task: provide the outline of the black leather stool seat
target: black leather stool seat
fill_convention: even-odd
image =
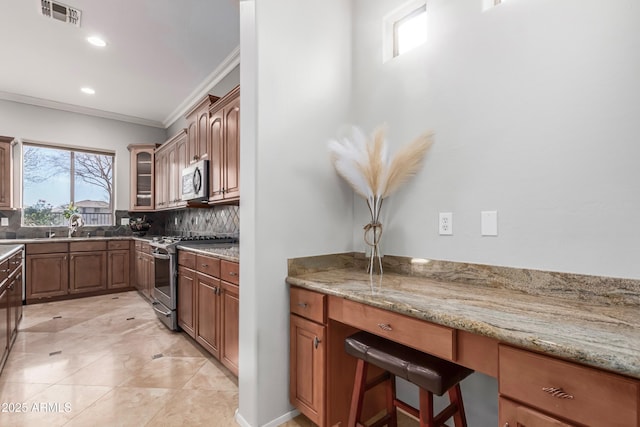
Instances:
[[[436,395],[441,396],[473,372],[474,371],[456,364],[424,353],[378,336],[362,331],[348,337],[345,341],[345,349],[348,354],[375,365],[424,389]]]

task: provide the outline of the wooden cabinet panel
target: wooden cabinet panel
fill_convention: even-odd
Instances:
[[[329,301],[329,314],[330,318],[414,348],[421,351],[449,360],[454,361],[456,354],[456,347],[455,330],[450,328],[430,323],[392,312],[341,298],[330,296]],[[416,329],[420,331],[419,335],[415,333]]]
[[[155,193],[154,189],[155,177],[155,166],[154,151],[157,145],[155,144],[148,144],[144,145],[132,145],[128,146],[130,153],[130,211],[151,211],[155,209]]]
[[[186,114],[187,126],[187,146],[188,158],[190,163],[200,160],[209,160],[209,136],[208,132],[209,122],[209,109],[212,104],[218,101],[218,97],[211,95],[207,95]]]
[[[115,240],[111,241],[108,241],[107,249],[110,250],[129,250],[130,248],[130,241],[128,240]]]
[[[290,402],[313,422],[320,426],[324,426],[325,406],[325,361],[326,357],[325,338],[326,327],[293,314],[290,317]]]
[[[220,360],[229,370],[237,376],[238,374],[239,326],[239,286],[221,281],[222,290],[221,297],[221,349]]]
[[[239,164],[240,135],[239,131],[240,121],[240,87],[237,86],[219,101],[210,107],[209,134],[211,151],[209,193],[209,202],[226,203],[239,200]]]
[[[0,208],[13,208],[13,198],[12,193],[13,189],[12,156],[12,144],[13,138],[0,136]]]
[[[196,267],[197,271],[212,276],[219,278],[220,274],[220,259],[203,255],[197,254],[196,257]]]
[[[27,276],[26,285],[26,298],[27,302],[33,302],[39,299],[65,295],[68,293],[69,273],[69,265],[67,253],[53,253],[51,254],[43,254],[27,255],[26,260],[27,260],[26,271]],[[32,245],[27,245],[27,249],[31,246]]]
[[[69,273],[69,291],[71,294],[103,290],[107,289],[107,255],[105,251],[97,251],[95,252],[73,252],[70,254]]]
[[[239,265],[238,263],[225,260],[220,260],[220,279],[239,286]]]
[[[195,283],[196,271],[179,265],[178,270],[178,287],[177,291],[178,295],[177,317],[178,325],[189,335],[195,339],[196,293],[196,281]]]
[[[69,252],[80,252],[99,251],[103,251],[107,249],[107,241],[83,241],[81,242],[71,242],[69,245]]]
[[[17,335],[19,322],[22,316],[22,271],[20,270],[8,279],[8,287],[7,285],[8,293],[8,332],[9,344],[11,344]]]
[[[640,384],[624,377],[573,363],[526,351],[499,345],[499,394],[527,403],[527,405],[557,416],[585,425],[628,426],[636,426],[639,420],[638,399],[640,391]]]
[[[69,244],[65,242],[55,242],[51,243],[35,243],[26,245],[26,255],[37,254],[46,254],[61,253],[65,253],[69,251]]]
[[[178,264],[187,268],[194,270],[196,267],[196,254],[192,252],[188,252],[183,250],[179,250],[178,253]]]
[[[575,427],[575,425],[564,422],[522,405],[501,397],[499,400],[499,425],[507,427]]]
[[[464,331],[458,330],[456,334],[457,336],[457,356],[456,363],[483,373],[496,378],[498,374],[498,340]]]
[[[126,250],[113,250],[108,252],[108,289],[126,288],[130,286],[130,254],[128,249]]]
[[[326,312],[325,307],[326,295],[300,288],[295,287],[291,287],[290,292],[290,312],[294,313],[319,323],[326,323]]]
[[[218,295],[220,292],[220,280],[200,273],[196,273],[197,295],[198,300],[197,311],[196,341],[199,343],[216,358],[220,360],[220,299]]]
[[[9,296],[9,292],[6,286],[0,284],[0,370],[4,365],[4,363],[8,355],[10,338],[9,333],[8,316]]]

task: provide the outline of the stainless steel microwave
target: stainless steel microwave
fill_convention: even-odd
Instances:
[[[208,160],[201,160],[186,167],[182,172],[182,201],[191,201],[195,200],[202,201],[208,200]]]

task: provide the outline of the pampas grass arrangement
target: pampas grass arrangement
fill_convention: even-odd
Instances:
[[[382,233],[382,224],[378,221],[383,200],[394,192],[419,171],[426,153],[433,143],[433,133],[424,133],[396,153],[394,157],[389,159],[385,136],[387,127],[381,126],[374,131],[370,140],[358,127],[352,127],[350,135],[329,141],[329,148],[331,160],[338,174],[349,183],[355,192],[366,200],[371,216],[371,222],[364,227],[364,240],[372,249],[368,270],[371,275],[377,262],[380,274],[382,274],[382,265],[379,245]]]

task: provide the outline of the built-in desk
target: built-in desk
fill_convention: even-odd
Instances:
[[[370,280],[356,254],[290,260],[288,282],[291,286],[291,402],[320,426],[345,426],[355,361],[344,352],[344,338],[360,328],[498,378],[500,397],[500,426],[559,425],[640,426],[640,313],[638,301],[639,282],[627,280],[389,257],[384,275]],[[375,395],[369,405],[375,407]]]

